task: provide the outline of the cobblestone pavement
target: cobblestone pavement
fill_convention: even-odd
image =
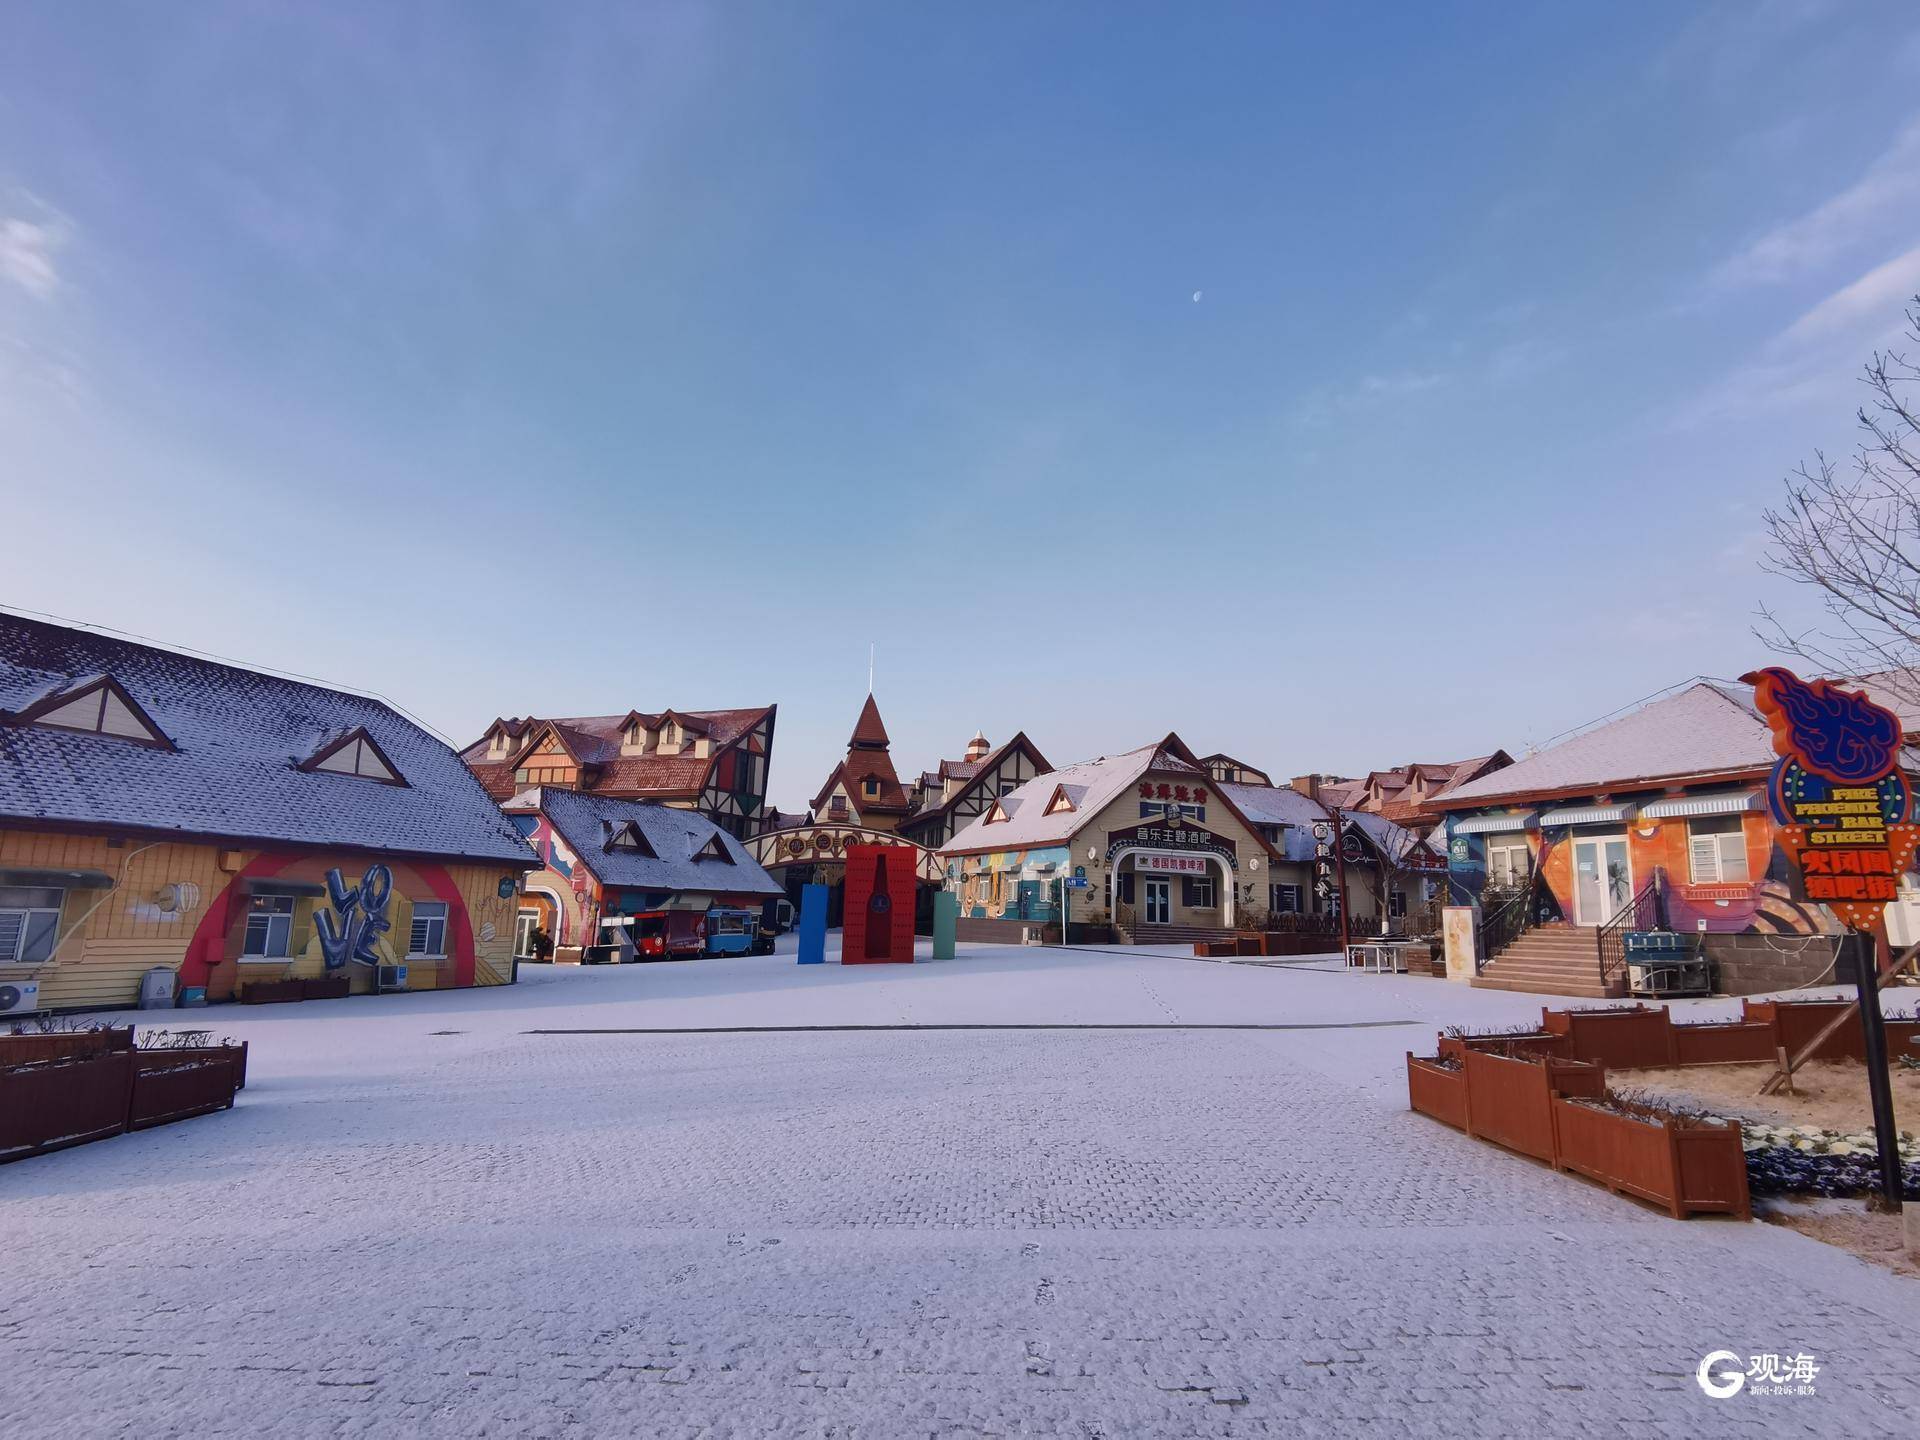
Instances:
[[[1400,1055],[1430,1030],[1035,1032],[435,1037],[373,1079],[262,1073],[233,1111],[0,1169],[6,1280],[0,1287],[0,1408],[7,1436],[78,1435],[1319,1435],[1920,1434],[1911,1338],[1920,1331],[1920,1287],[1778,1228],[1707,1220],[1681,1223],[1458,1135],[1405,1109]],[[1712,1350],[1811,1354],[1821,1366],[1814,1397],[1705,1398],[1692,1372]]]

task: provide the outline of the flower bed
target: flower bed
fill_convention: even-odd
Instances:
[[[280,1003],[304,1000],[307,996],[305,980],[294,979],[257,980],[246,983],[241,987],[240,998],[243,1003]]]
[[[339,999],[348,997],[351,992],[351,979],[345,974],[305,978],[299,981],[303,999],[310,1000]]]
[[[1745,1161],[1751,1190],[1756,1194],[1846,1197],[1878,1192],[1880,1183],[1876,1137],[1872,1131],[1849,1133],[1803,1127],[1750,1124],[1744,1126]],[[1920,1200],[1920,1144],[1911,1133],[1902,1131],[1897,1139],[1903,1174],[1903,1195],[1908,1200]]]

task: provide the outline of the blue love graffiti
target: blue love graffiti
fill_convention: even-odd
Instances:
[[[328,871],[325,877],[333,910],[316,912],[315,921],[326,969],[341,969],[351,960],[372,966],[382,963],[377,947],[378,937],[392,927],[387,914],[393,883],[390,867],[377,863],[370,866],[358,886],[348,889],[338,868]]]

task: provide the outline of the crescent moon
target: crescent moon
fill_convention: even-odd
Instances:
[[[1197,304],[1201,301],[1203,293],[1201,290],[1195,290],[1192,295],[1192,302]]]

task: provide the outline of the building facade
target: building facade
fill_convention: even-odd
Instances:
[[[1247,906],[1264,907],[1272,884],[1308,887],[1311,868],[1274,848],[1175,734],[1152,746],[1043,773],[990,802],[980,817],[959,830],[940,852],[948,888],[957,896],[964,933],[974,938],[1003,938],[1027,926],[1060,923],[1063,895],[1071,923],[1115,931],[1121,939],[1148,942],[1232,929]]]
[[[1777,756],[1748,686],[1703,680],[1439,796],[1434,803],[1445,815],[1451,900],[1475,908],[1484,924],[1492,912],[1530,895],[1533,927],[1505,949],[1485,957],[1482,980],[1501,984],[1509,974],[1543,977],[1540,952],[1556,934],[1589,937],[1615,922],[1707,936],[1707,952],[1721,960],[1722,987],[1736,993],[1808,981],[1831,964],[1833,921],[1823,908],[1795,900],[1764,792]],[[1581,950],[1561,966],[1570,993],[1621,993],[1622,977],[1603,973],[1597,943],[1591,955]],[[1730,943],[1738,936],[1765,937],[1756,947]],[[1658,908],[1646,897],[1650,885],[1658,887]]]
[[[881,832],[895,832],[911,808],[890,756],[890,741],[873,695],[868,694],[849,741],[847,756],[836,765],[813,799],[813,813],[816,820]]]
[[[343,976],[355,992],[401,983],[412,989],[504,983],[513,978],[512,932],[521,875],[534,863],[528,848],[449,748],[382,702],[62,626],[0,615],[0,984],[50,1011],[131,1005],[148,971],[171,971],[177,988],[225,1000],[255,981]]]
[[[522,959],[533,959],[535,933],[544,933],[552,941],[554,961],[577,963],[586,947],[600,942],[603,920],[661,910],[684,909],[704,912],[715,905],[759,910],[763,901],[785,893],[740,840],[696,812],[645,802],[626,801],[544,787],[520,793],[506,811],[541,863],[526,881],[516,919],[515,950]]]
[[[498,719],[460,755],[495,801],[507,802],[519,791],[535,788],[572,790],[605,798],[648,801],[701,813],[732,835],[743,838],[762,828],[777,706],[732,710],[639,712],[595,717]]]
[[[977,731],[960,760],[942,760],[934,770],[922,773],[908,798],[910,813],[898,826],[899,834],[930,850],[940,850],[958,832],[983,814],[994,799],[1013,793],[1018,787],[1051,768],[1045,758],[1022,731],[998,747],[991,746],[983,733]]]

